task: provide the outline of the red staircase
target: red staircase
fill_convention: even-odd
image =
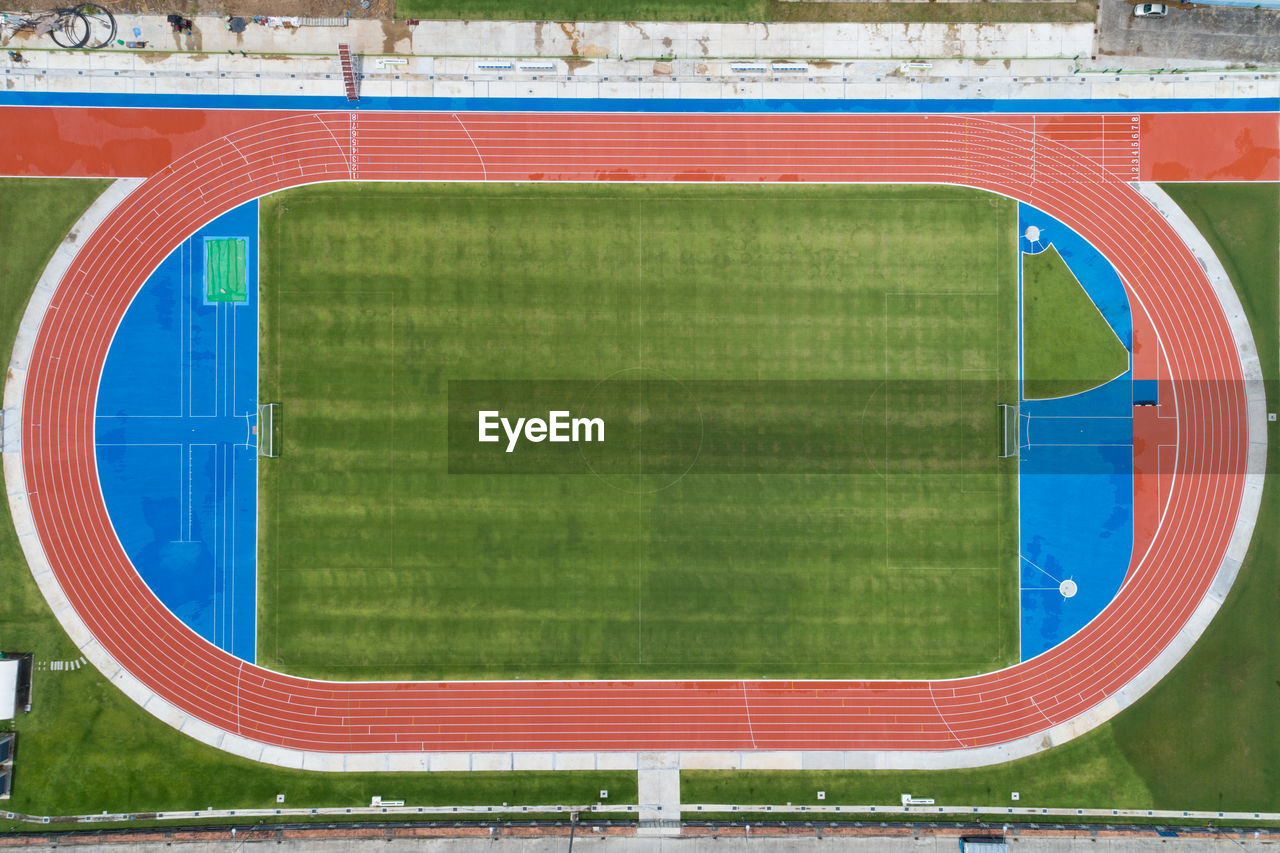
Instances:
[[[339,44],[338,47],[347,101],[359,101],[359,96],[357,90],[351,52],[348,44]]]

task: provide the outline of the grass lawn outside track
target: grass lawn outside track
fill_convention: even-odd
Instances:
[[[900,677],[973,674],[1011,664],[1017,655],[1016,464],[999,460],[998,402],[1015,399],[1016,211],[1010,201],[977,191],[943,187],[844,187],[338,184],[299,189],[263,200],[262,400],[280,403],[280,456],[261,465],[259,662],[292,674],[338,678]],[[448,403],[461,381],[529,382],[548,406],[573,410],[592,397],[581,389],[622,389],[608,418],[615,468],[602,468],[595,457],[542,473],[460,473],[450,427],[475,423],[475,411],[451,423]],[[685,463],[662,467],[654,395],[662,390],[685,398],[697,424]],[[532,448],[497,460],[529,459]]]
[[[1178,802],[1182,808],[1280,811],[1280,658],[1275,639],[1275,614],[1280,611],[1280,423],[1267,423],[1268,451],[1266,481],[1253,540],[1231,593],[1204,635],[1174,672],[1114,723],[1116,737],[1129,761],[1148,779],[1157,802]],[[1247,315],[1263,369],[1268,411],[1278,411],[1280,400],[1280,184],[1173,184],[1163,186],[1206,238],[1232,280]]]
[[[922,3],[916,2],[792,2],[788,0],[647,0],[624,3],[619,0],[534,0],[530,3],[507,0],[397,0],[396,17],[435,19],[567,21],[658,21],[793,22],[945,23],[968,22],[1000,23],[1017,22],[1047,23],[1088,21],[1094,19],[1095,6],[1082,0],[1004,3],[976,2]],[[654,56],[661,55],[665,49],[655,37]]]

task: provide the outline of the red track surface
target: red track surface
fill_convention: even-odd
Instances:
[[[200,146],[154,175],[124,201],[84,245],[63,280],[36,341],[24,402],[23,459],[33,515],[49,563],[75,610],[110,654],[152,691],[197,718],[263,743],[321,751],[628,749],[951,749],[1002,744],[1079,716],[1125,685],[1165,647],[1201,601],[1223,558],[1240,503],[1247,438],[1242,383],[1241,372],[1232,337],[1206,276],[1166,222],[1120,179],[1130,179],[1125,158],[1104,163],[1035,131],[1033,117],[740,115],[341,114],[280,116]],[[134,293],[170,249],[216,214],[262,194],[311,181],[367,179],[938,182],[974,186],[1028,201],[1074,228],[1110,258],[1156,331],[1176,398],[1178,474],[1166,479],[1170,502],[1162,524],[1111,605],[1075,637],[1029,662],[978,677],[938,682],[826,682],[332,683],[289,677],[242,663],[192,633],[154,598],[131,566],[111,527],[96,478],[92,416],[100,372],[114,330]]]
[[[147,109],[116,107],[50,107],[0,106],[0,127],[21,128],[20,132],[0,134],[0,175],[148,177],[209,142],[264,122],[297,114],[286,111],[208,109]],[[1280,126],[1274,113],[1089,114],[1085,113],[1010,117],[1003,119],[1031,129],[1038,139],[1063,144],[1097,163],[1098,168],[1129,180],[1218,181],[1280,181]]]
[[[1145,114],[1141,116],[1142,181],[1280,181],[1280,123],[1274,113],[1254,113],[1225,116],[1220,120],[1200,114]]]

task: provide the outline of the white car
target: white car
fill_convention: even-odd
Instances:
[[[1139,4],[1134,7],[1133,16],[1141,18],[1145,17],[1160,18],[1165,17],[1168,13],[1168,5],[1160,3],[1147,3],[1145,4]]]

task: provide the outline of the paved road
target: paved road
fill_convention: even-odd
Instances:
[[[1280,10],[1219,7],[1185,8],[1174,5],[1165,19],[1135,19],[1132,14],[1132,6],[1123,0],[1102,0],[1100,50],[1103,55],[1133,56],[1168,61],[1172,66],[1180,59],[1224,60],[1234,64],[1254,63],[1263,67],[1280,65]]]

